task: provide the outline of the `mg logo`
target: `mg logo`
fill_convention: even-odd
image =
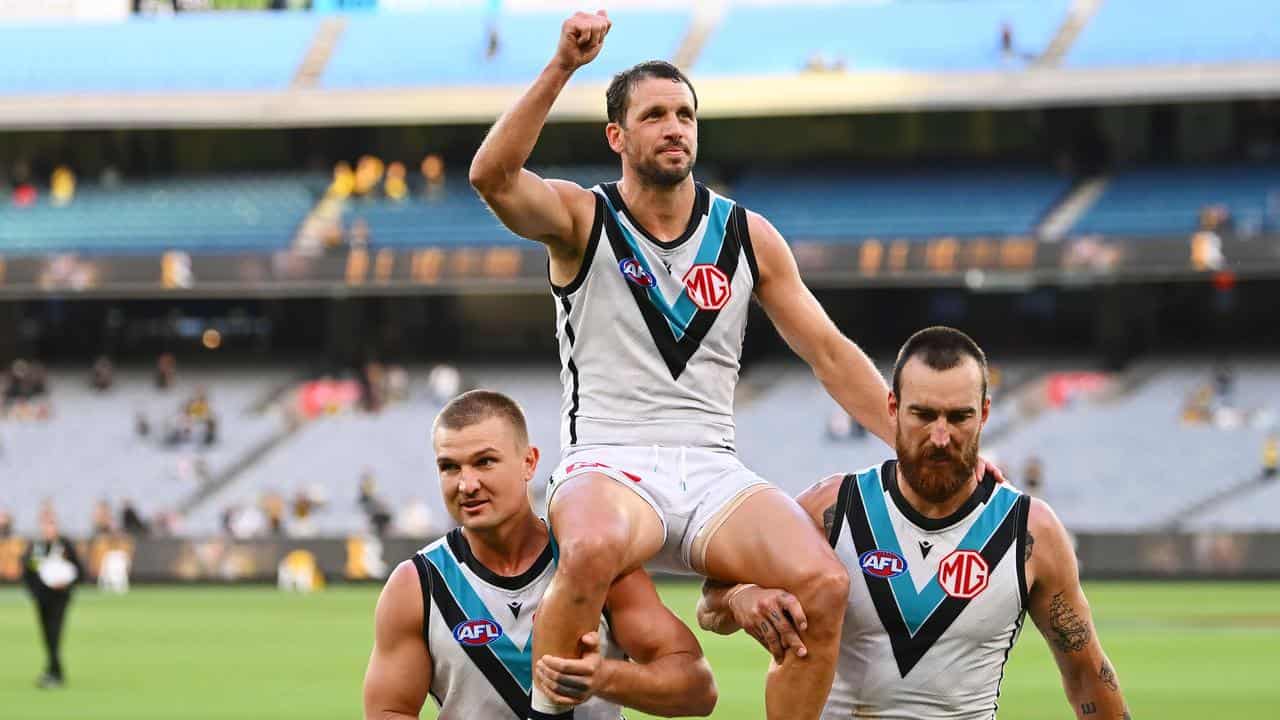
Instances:
[[[964,599],[971,599],[985,590],[989,583],[989,569],[985,560],[978,552],[971,550],[955,550],[940,562],[938,573],[938,582],[949,596]]]
[[[721,269],[711,264],[700,264],[692,267],[685,275],[682,281],[686,289],[687,294],[697,307],[704,310],[719,310],[726,304],[731,295],[729,279]]]

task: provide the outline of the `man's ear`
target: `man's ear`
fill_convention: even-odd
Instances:
[[[623,134],[625,130],[620,123],[610,122],[605,127],[606,139],[611,149],[617,154],[622,154],[623,150]]]

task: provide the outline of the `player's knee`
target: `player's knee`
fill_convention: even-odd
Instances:
[[[843,614],[846,607],[850,582],[848,573],[844,567],[837,562],[821,564],[803,580],[799,588],[795,593],[800,600],[807,616],[811,618],[810,627],[814,625],[812,618],[833,618]]]
[[[619,559],[625,556],[625,540],[610,533],[588,533],[566,538],[560,542],[557,572],[563,574],[577,582],[611,583],[622,570],[618,565]]]

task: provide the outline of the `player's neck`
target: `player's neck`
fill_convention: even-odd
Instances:
[[[936,502],[929,500],[918,494],[904,476],[900,465],[898,463],[895,480],[902,495],[915,510],[925,517],[932,519],[940,519],[948,517],[958,510],[976,490],[978,483],[978,477],[974,475],[951,496],[944,501]]]
[[[531,567],[545,548],[549,539],[549,532],[545,523],[534,515],[532,509],[497,527],[480,531],[475,531],[464,528],[463,533],[475,558],[491,571],[503,576],[514,577]]]
[[[677,185],[666,187],[643,183],[634,173],[624,171],[623,177],[618,186],[618,190],[631,214],[648,232],[665,241],[673,240],[683,234],[689,222],[696,199],[696,188],[692,173]]]

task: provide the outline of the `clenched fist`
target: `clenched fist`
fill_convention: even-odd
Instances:
[[[602,48],[604,39],[611,27],[611,22],[603,9],[594,14],[578,12],[563,23],[555,60],[565,70],[572,71],[594,60]]]

